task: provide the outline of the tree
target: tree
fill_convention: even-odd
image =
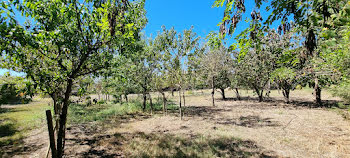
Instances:
[[[274,65],[275,63],[274,69],[271,75],[271,80],[276,84],[278,89],[281,89],[286,103],[290,103],[289,97],[290,91],[294,89],[297,85],[303,82],[306,78],[303,72],[304,65],[300,62],[300,54],[303,49],[301,45],[299,44],[300,38],[296,33],[296,28],[291,24],[288,28],[284,28],[279,27],[277,32],[273,31],[269,33],[273,35],[267,44],[269,46],[265,48],[273,48],[269,50],[274,54],[275,61]]]
[[[251,15],[253,20],[250,22],[250,27],[243,31],[237,38],[238,42],[233,49],[239,49],[239,53],[235,54],[237,59],[235,73],[236,78],[242,86],[248,87],[254,90],[258,96],[260,102],[263,101],[263,93],[266,86],[270,81],[270,76],[275,66],[275,56],[273,53],[276,49],[277,46],[272,43],[271,39],[274,39],[275,34],[271,30],[267,30],[266,28],[262,27],[261,20],[262,20],[259,12],[253,11]]]
[[[215,89],[219,89],[222,96],[222,99],[226,99],[225,93],[225,89],[231,86],[230,76],[232,76],[232,71],[234,67],[231,56],[228,49],[227,50],[223,44],[227,42],[221,36],[216,33],[210,32],[207,37],[208,40],[207,44],[210,50],[221,49],[224,51],[222,54],[220,54],[219,60],[223,60],[218,62],[224,64],[224,65],[219,66],[217,70],[219,72],[218,73],[215,78],[214,85],[213,85]]]
[[[207,37],[207,43],[197,50],[194,54],[195,57],[191,59],[190,63],[192,68],[197,68],[197,73],[200,73],[201,78],[206,81],[209,86],[211,87],[212,91],[211,96],[212,94],[212,105],[215,106],[215,101],[214,97],[215,93],[215,89],[219,88],[221,91],[223,99],[225,99],[225,93],[224,89],[230,84],[228,77],[233,67],[232,62],[233,61],[230,54],[226,48],[224,47],[222,38],[216,33],[212,32]]]
[[[317,47],[324,53],[320,54],[323,56],[323,62],[318,62],[323,70],[326,69],[326,74],[331,75],[331,79],[338,81],[332,83],[336,85],[334,85],[330,88],[334,95],[339,96],[345,100],[346,102],[350,102],[350,95],[348,90],[350,85],[349,79],[350,77],[350,44],[349,46],[350,38],[350,25],[349,21],[350,17],[350,3],[345,1],[340,1],[338,5],[339,5],[339,13],[333,13],[332,18],[328,18],[327,24],[332,24],[328,25],[321,30],[320,34],[322,41],[320,41],[320,47]],[[325,73],[325,71],[322,72]]]
[[[1,56],[4,67],[17,71],[23,72],[45,93],[50,94],[55,103],[55,112],[59,117],[59,123],[57,137],[57,157],[62,157],[63,155],[65,132],[65,127],[67,120],[67,113],[73,85],[77,78],[90,74],[96,74],[110,65],[110,60],[115,53],[123,54],[123,47],[128,47],[140,38],[138,33],[145,25],[144,1],[130,3],[126,0],[102,1],[87,1],[81,4],[78,0],[68,1],[63,0],[51,1],[25,1],[21,3],[18,1],[10,1],[11,4],[3,2],[1,10],[8,11],[7,17],[1,17],[1,28],[0,32],[1,38],[1,52],[6,54]],[[12,7],[17,8],[22,14],[32,20],[32,24],[28,23],[21,25],[16,19]]]
[[[124,95],[125,101],[128,102],[128,95],[134,93],[139,92],[136,82],[134,80],[134,74],[129,72],[131,72],[132,68],[132,63],[129,59],[124,57],[120,57],[118,62],[116,63],[121,63],[117,66],[112,68],[111,80],[112,94],[113,92],[115,98],[119,98],[116,100],[118,101],[123,101],[118,99],[122,99],[122,95]]]
[[[172,62],[168,65],[168,70],[167,72],[169,76],[169,85],[172,89],[177,88],[179,93],[179,103],[180,109],[179,107],[180,118],[182,119],[183,114],[182,113],[182,99],[185,106],[185,96],[184,91],[187,87],[185,71],[184,66],[187,55],[195,49],[197,45],[200,38],[198,37],[197,36],[195,32],[193,32],[193,27],[189,28],[191,29],[185,30],[184,29],[183,33],[177,33],[173,28],[169,30],[163,29],[165,33],[165,37],[163,39],[166,43],[162,44],[168,48],[171,55],[170,61]],[[182,91],[182,95],[181,97],[181,93]]]
[[[92,87],[94,82],[92,77],[90,76],[85,76],[87,77],[82,77],[79,79],[78,80],[77,87],[78,85],[77,96],[81,97],[78,99],[82,99],[82,97],[86,95],[90,92],[92,91]]]
[[[267,25],[270,25],[277,20],[281,20],[281,24],[280,26],[283,30],[289,27],[288,20],[293,17],[299,29],[298,33],[304,36],[304,45],[305,51],[303,52],[300,60],[302,64],[306,64],[305,67],[313,68],[306,71],[311,78],[310,83],[314,88],[315,98],[315,102],[321,106],[321,91],[322,87],[332,84],[333,80],[335,74],[328,71],[331,67],[323,67],[332,61],[329,57],[335,55],[326,51],[319,49],[326,43],[332,42],[328,38],[322,35],[326,35],[332,32],[327,30],[339,31],[340,25],[336,25],[341,21],[346,23],[346,16],[342,16],[348,14],[346,7],[348,4],[346,0],[324,0],[312,1],[306,0],[296,1],[292,0],[288,1],[272,0],[270,4],[267,5],[266,10],[268,11],[272,10],[272,14],[263,22]],[[244,0],[235,1],[227,0],[217,0],[213,3],[215,7],[221,7],[225,4],[224,16],[222,20],[220,30],[224,35],[227,33],[232,34],[238,22],[242,19],[242,15],[245,11]],[[260,0],[255,1],[257,8],[261,6],[263,1]],[[322,67],[326,69],[322,71]],[[321,65],[321,67],[316,68]]]
[[[227,71],[227,69],[231,66],[229,65],[230,59],[227,50],[226,51],[224,47],[220,49],[208,50],[203,54],[199,56],[201,70],[203,77],[206,79],[210,86],[212,90],[211,94],[212,98],[212,105],[215,106],[215,98],[214,100],[215,88],[216,90],[218,84],[216,82],[222,73],[223,72]]]
[[[154,44],[155,50],[153,51],[157,51],[158,55],[156,55],[157,59],[156,73],[154,73],[153,80],[153,84],[154,82],[153,88],[154,90],[159,92],[162,96],[163,104],[163,113],[167,115],[166,103],[167,105],[167,100],[165,94],[165,90],[169,88],[170,87],[174,87],[174,81],[172,77],[171,76],[173,73],[171,59],[172,55],[171,52],[173,48],[173,44],[175,41],[175,33],[176,33],[173,29],[169,30],[167,30],[163,25],[163,30],[162,32],[157,34],[156,38],[154,40]]]
[[[185,102],[185,91],[187,87],[186,78],[186,73],[183,67],[183,60],[189,53],[195,49],[198,44],[200,37],[197,37],[197,35],[193,30],[193,25],[190,29],[186,30],[184,30],[182,34],[178,34],[177,43],[177,50],[175,56],[175,70],[177,74],[179,90],[179,95],[180,103],[179,101],[180,108],[179,113],[180,111],[180,117],[182,120],[182,116],[181,97],[181,92],[182,90],[183,103],[184,107],[186,105]]]

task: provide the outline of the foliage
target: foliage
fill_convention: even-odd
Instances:
[[[0,105],[3,104],[25,103],[27,103],[32,99],[27,96],[32,97],[34,94],[34,89],[31,82],[21,77],[10,76],[10,74],[5,74],[4,76],[0,76]]]
[[[42,92],[50,95],[54,101],[55,113],[60,115],[57,143],[58,157],[62,157],[64,144],[63,143],[68,107],[70,103],[70,97],[74,82],[80,77],[90,74],[97,74],[102,70],[110,66],[112,59],[115,54],[124,54],[123,50],[131,46],[140,38],[139,33],[146,23],[144,8],[144,1],[135,1],[131,2],[123,0],[101,1],[87,1],[81,4],[78,0],[68,1],[63,0],[51,1],[11,1],[2,3],[1,10],[7,11],[7,16],[1,15],[1,43],[0,51],[3,54],[0,59],[3,67],[17,71],[24,72],[35,84]],[[12,10],[13,7],[30,21],[22,24],[18,22],[15,15],[16,11]]]
[[[349,92],[350,85],[350,81],[348,80],[346,80],[342,82],[338,85],[337,86],[333,86],[331,89],[331,93],[332,91],[333,95],[338,96],[344,99],[345,102],[350,103],[350,90]]]
[[[257,12],[257,15],[251,16],[255,18],[250,23],[250,27],[241,33],[237,38],[239,42],[235,48],[242,48],[238,54],[235,54],[237,60],[236,64],[237,64],[235,71],[237,77],[236,78],[241,85],[250,88],[254,90],[259,97],[259,101],[263,101],[263,94],[265,87],[270,81],[271,74],[275,67],[276,63],[276,52],[280,49],[278,44],[274,40],[277,36],[273,30],[266,30],[261,24],[261,19],[257,18],[259,14]],[[250,41],[248,45],[241,41],[246,41],[246,37]]]

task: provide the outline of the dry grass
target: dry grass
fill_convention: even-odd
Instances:
[[[27,104],[15,105],[3,105],[0,109],[0,157],[7,157],[12,154],[16,153],[29,154],[31,150],[35,150],[42,147],[45,144],[40,138],[46,139],[47,134],[43,135],[43,131],[47,129],[45,127],[46,119],[45,114],[45,110],[52,109],[49,105],[50,99],[36,97],[33,101]]]
[[[220,100],[220,93],[216,93],[216,107],[211,107],[210,90],[186,92],[187,96],[184,119],[180,121],[177,112],[164,116],[160,112],[152,116],[144,114],[137,114],[120,117],[109,120],[103,124],[89,123],[73,126],[67,132],[66,157],[307,157],[350,157],[350,122],[342,117],[338,112],[329,108],[309,106],[313,99],[312,89],[298,90],[291,93],[292,104],[283,103],[282,95],[273,90],[270,95],[272,98],[265,102],[257,102],[255,97],[251,91],[242,91],[241,95],[246,99],[241,101],[235,101],[233,91],[227,91],[228,100]],[[322,93],[322,99],[335,101],[339,100],[326,92]],[[178,98],[176,92],[174,98],[169,94],[170,99],[176,103]],[[153,93],[152,97],[157,98],[157,93]]]
[[[119,157],[345,157],[350,157],[350,130],[349,121],[343,119],[341,115],[327,108],[310,108],[307,104],[312,101],[313,97],[310,89],[294,91],[291,98],[295,104],[283,104],[282,97],[277,91],[272,91],[270,101],[261,103],[257,102],[251,91],[243,91],[242,95],[247,99],[242,101],[226,100],[220,100],[220,94],[216,95],[216,107],[211,107],[209,91],[203,91],[187,92],[185,115],[184,119],[180,120],[176,112],[166,116],[158,114],[146,119],[136,119],[119,123],[109,130],[95,131],[93,135],[84,133],[84,128],[79,130],[78,134],[71,135],[75,140],[69,141],[71,150],[67,151],[68,157],[102,157],[106,156]],[[329,100],[338,100],[325,92],[322,97]],[[234,97],[233,92],[228,92],[228,97]],[[176,103],[178,98],[176,94],[172,99]],[[81,146],[76,140],[86,142]],[[82,139],[75,139],[82,135]],[[152,95],[157,99],[157,94]]]

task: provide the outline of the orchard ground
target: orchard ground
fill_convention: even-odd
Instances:
[[[111,103],[87,106],[79,105],[71,105],[70,109],[65,150],[66,157],[345,157],[350,157],[350,131],[349,110],[339,105],[339,98],[332,97],[327,91],[322,93],[325,107],[316,107],[313,103],[312,89],[295,90],[291,94],[292,104],[285,104],[281,93],[276,90],[272,91],[269,98],[264,102],[258,102],[251,90],[241,90],[242,101],[236,100],[233,91],[227,90],[226,95],[228,99],[222,100],[219,92],[215,93],[216,107],[211,106],[210,90],[186,91],[186,105],[184,109],[184,119],[180,120],[177,108],[178,97],[176,92],[174,98],[169,92],[167,95],[170,102],[168,115],[163,115],[160,104],[156,103],[157,111],[152,115],[148,112],[142,113],[139,102],[134,101],[130,103],[116,104]],[[48,137],[45,116],[45,109],[52,109],[48,105],[51,100],[35,98],[33,102],[27,105],[8,105],[2,106],[0,116],[1,123],[0,156],[5,157],[46,157],[48,146]],[[152,94],[154,103],[158,101],[158,93]],[[131,95],[131,100],[136,99],[138,95]]]

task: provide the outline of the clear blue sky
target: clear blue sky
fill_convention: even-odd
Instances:
[[[148,22],[148,24],[144,30],[147,36],[156,37],[157,31],[161,31],[161,26],[163,25],[169,29],[173,26],[178,32],[182,32],[184,29],[188,29],[192,26],[194,26],[194,30],[199,36],[204,37],[211,31],[218,31],[219,27],[216,25],[222,20],[224,8],[212,8],[212,5],[215,0],[146,0],[146,7]],[[255,7],[255,2],[252,0],[246,0],[245,3],[246,8],[246,12],[243,17],[243,20],[248,17],[250,19],[250,13]],[[238,26],[233,37],[238,34],[250,25],[244,21],[241,21]],[[260,8],[264,21],[268,16],[270,14],[265,11],[266,4]],[[275,26],[276,24],[272,25]]]
[[[223,16],[223,12],[224,8],[212,8],[213,0],[146,0],[146,9],[147,13],[148,23],[144,31],[147,37],[151,36],[155,37],[158,31],[161,31],[161,26],[163,25],[169,29],[173,26],[178,32],[182,32],[184,29],[188,29],[192,26],[194,26],[194,30],[199,36],[204,37],[211,31],[217,31],[220,29],[217,25],[221,20]],[[243,20],[247,17],[250,17],[250,12],[254,9],[255,5],[253,0],[245,0],[246,9],[246,13],[243,17]],[[243,21],[241,21],[238,26],[233,37],[250,25]],[[265,6],[263,6],[261,10],[262,15],[265,20],[269,14],[264,11]],[[0,69],[0,75],[2,75],[9,70]],[[19,75],[18,73],[12,72],[11,75]],[[232,39],[227,42],[230,44],[234,41]]]
[[[192,26],[194,26],[194,30],[199,36],[204,37],[211,31],[218,31],[219,27],[216,25],[222,20],[224,8],[212,8],[213,0],[146,0],[146,8],[147,12],[148,24],[145,29],[146,35],[149,36],[152,34],[153,38],[156,34],[158,30],[160,32],[162,24],[168,28],[174,27],[178,32],[182,32],[184,29],[188,29]],[[253,0],[245,1],[247,15],[249,16],[255,5]],[[238,26],[236,33],[238,33],[245,29],[249,25],[243,21]]]

